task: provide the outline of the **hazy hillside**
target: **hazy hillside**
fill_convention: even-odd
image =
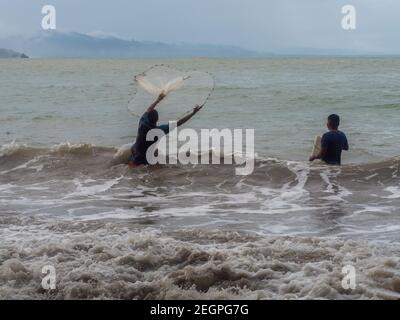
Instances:
[[[0,58],[28,58],[28,56],[24,54],[18,52],[12,51],[14,50],[4,49],[0,48]]]
[[[9,47],[19,51],[25,52],[32,57],[57,58],[135,58],[145,57],[154,58],[214,57],[235,58],[249,58],[262,56],[259,53],[232,46],[206,45],[180,44],[169,44],[153,42],[143,42],[132,40],[126,40],[110,36],[104,37],[92,36],[79,33],[44,32],[34,37],[12,37],[4,39],[0,39],[0,47],[3,46]]]

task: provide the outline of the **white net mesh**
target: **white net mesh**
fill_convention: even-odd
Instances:
[[[157,107],[160,123],[166,123],[170,120],[177,120],[186,113],[192,110],[195,105],[202,105],[206,103],[214,89],[214,79],[209,73],[197,71],[185,72],[179,71],[164,65],[156,65],[145,72],[135,77],[135,85],[136,93],[128,105],[129,111],[136,116],[139,117],[144,113],[148,106],[152,104],[161,93],[166,94],[166,98],[161,101]]]

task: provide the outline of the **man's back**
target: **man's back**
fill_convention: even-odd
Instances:
[[[149,112],[144,113],[139,122],[139,126],[136,141],[133,147],[134,151],[134,155],[133,159],[135,163],[140,164],[147,164],[146,153],[148,149],[151,145],[158,140],[152,141],[147,141],[146,138],[149,131],[153,129],[158,129],[162,130],[165,134],[169,134],[169,125],[163,125],[157,126],[156,124],[149,120]]]
[[[346,135],[342,132],[338,130],[331,130],[323,135],[321,143],[321,147],[327,149],[325,156],[321,159],[328,164],[335,165],[341,165],[341,156],[342,150],[348,150],[349,148],[347,139]]]

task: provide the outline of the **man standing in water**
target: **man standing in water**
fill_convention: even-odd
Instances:
[[[333,114],[328,117],[327,125],[329,132],[325,133],[322,138],[321,143],[321,151],[317,156],[313,156],[308,160],[313,161],[319,159],[323,160],[326,163],[332,165],[341,165],[341,158],[342,150],[348,151],[349,149],[348,143],[346,135],[342,132],[338,130],[340,122],[340,118],[337,114]]]
[[[147,141],[146,137],[149,131],[153,129],[159,129],[163,131],[166,135],[169,133],[169,125],[167,124],[156,126],[159,118],[158,113],[155,109],[158,104],[165,98],[165,94],[161,93],[153,104],[149,106],[145,113],[144,113],[139,122],[139,126],[136,140],[135,144],[131,147],[132,154],[129,160],[128,165],[131,167],[136,167],[142,165],[142,164],[147,165],[148,163],[146,156],[147,151],[149,147],[153,144],[157,142],[157,140],[153,141]],[[177,126],[181,126],[194,116],[203,106],[196,105],[191,113],[190,113],[177,121]]]

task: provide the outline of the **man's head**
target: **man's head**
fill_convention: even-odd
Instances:
[[[337,130],[339,126],[340,122],[340,118],[339,116],[335,114],[331,114],[328,118],[327,125],[328,129],[331,130]]]
[[[159,119],[159,116],[157,111],[155,110],[153,110],[149,112],[148,117],[149,120],[152,125],[156,125]]]

